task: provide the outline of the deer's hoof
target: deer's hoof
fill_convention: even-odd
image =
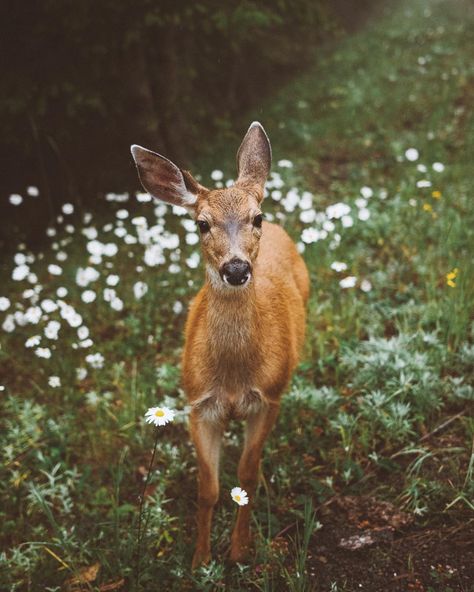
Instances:
[[[201,565],[205,565],[209,563],[211,559],[211,554],[209,550],[202,550],[197,548],[193,556],[192,565],[193,570],[201,566]]]

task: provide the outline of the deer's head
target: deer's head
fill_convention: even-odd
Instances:
[[[251,282],[253,265],[257,256],[262,229],[262,215],[260,207],[264,194],[264,185],[270,170],[271,162],[271,148],[267,135],[259,122],[253,122],[247,132],[237,153],[238,176],[234,184],[230,188],[210,190],[199,184],[189,172],[181,170],[165,157],[134,144],[131,149],[142,185],[153,196],[167,203],[185,207],[195,219],[200,231],[202,250],[209,278],[215,288],[230,289],[242,288]]]

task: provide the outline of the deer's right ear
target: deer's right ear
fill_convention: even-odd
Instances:
[[[191,208],[195,205],[197,198],[197,194],[200,187],[198,183],[193,179],[189,173],[184,174],[176,165],[166,158],[154,152],[135,144],[131,146],[131,152],[137,168],[139,178],[144,188],[148,192],[154,197],[173,205],[176,205],[187,208]]]

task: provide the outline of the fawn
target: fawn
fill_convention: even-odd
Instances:
[[[191,406],[190,429],[198,460],[198,481],[197,542],[193,560],[193,568],[208,562],[211,557],[210,536],[212,515],[219,494],[218,471],[221,438],[229,418],[246,419],[245,444],[238,467],[240,486],[248,492],[250,504],[240,507],[231,540],[231,560],[241,562],[246,558],[250,544],[250,512],[257,485],[259,466],[263,445],[277,418],[281,396],[297,363],[305,332],[305,306],[309,293],[309,276],[304,262],[291,239],[281,227],[262,221],[261,203],[264,196],[264,186],[271,167],[271,146],[261,123],[253,122],[237,153],[238,178],[230,188],[209,190],[198,183],[191,175],[160,155],[136,145],[131,147],[141,183],[151,195],[168,203],[185,207],[194,218],[200,230],[202,251],[206,267],[206,282],[191,303],[185,329],[185,343],[182,363],[183,385]]]

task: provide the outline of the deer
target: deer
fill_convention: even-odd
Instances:
[[[182,384],[190,406],[189,431],[195,448],[198,466],[197,539],[192,562],[193,569],[211,561],[211,526],[213,511],[219,496],[219,463],[221,440],[230,418],[246,421],[243,450],[238,465],[239,486],[248,493],[249,503],[239,507],[231,538],[230,559],[234,562],[244,562],[248,559],[252,543],[250,519],[258,483],[260,460],[265,442],[277,419],[281,398],[298,363],[305,337],[306,309],[310,286],[307,268],[293,241],[281,226],[263,220],[261,207],[265,192],[265,184],[270,172],[272,154],[269,138],[260,122],[252,122],[237,152],[237,178],[231,187],[206,189],[192,175],[161,155],[137,145],[132,145],[131,150],[141,184],[150,195],[169,204],[184,207],[195,220],[200,233],[201,250],[206,272],[204,284],[189,306],[182,359]]]

